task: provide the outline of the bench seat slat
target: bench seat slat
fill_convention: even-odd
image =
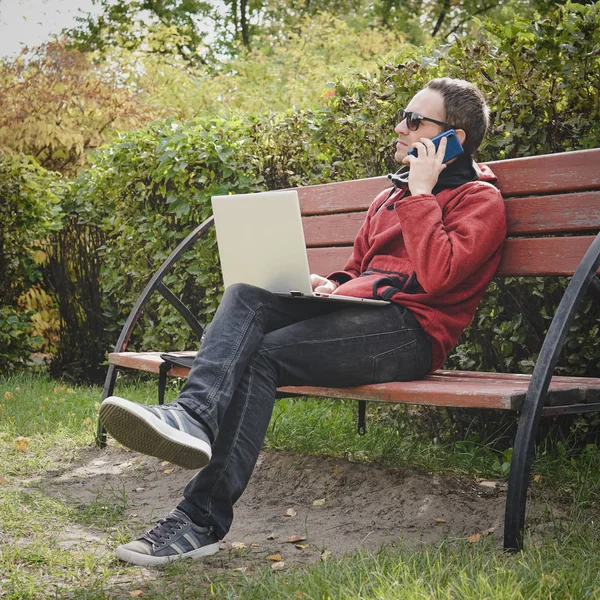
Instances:
[[[505,242],[502,260],[496,275],[501,276],[541,276],[572,275],[594,239],[594,236],[579,236],[575,237],[541,238],[520,238],[510,239]],[[307,252],[311,272],[326,275],[343,267],[353,251],[350,246],[324,248],[308,248]]]
[[[306,386],[288,386],[280,388],[278,392],[293,395],[363,400],[397,403],[422,404],[437,406],[447,406],[518,410],[521,406],[531,377],[521,374],[485,373],[462,371],[444,371],[440,370],[422,380],[361,386],[352,388],[333,388]],[[546,406],[554,406],[595,402],[600,402],[600,378],[553,377],[551,383]],[[158,352],[124,352],[109,354],[109,363],[117,366],[158,373],[162,360]],[[168,375],[187,377],[189,370],[182,367],[173,367]],[[194,356],[196,351],[176,353],[181,355]]]

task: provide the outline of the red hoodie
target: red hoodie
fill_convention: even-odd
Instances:
[[[497,179],[487,166],[479,165],[479,180],[466,183],[454,189],[445,189],[436,194],[409,195],[408,189],[398,189],[388,197],[389,189],[379,194],[370,207],[354,243],[353,254],[342,271],[330,274],[329,278],[340,283],[335,293],[348,296],[386,299],[404,306],[415,315],[432,342],[432,371],[441,367],[448,353],[455,345],[461,333],[469,324],[484,293],[500,262],[503,241],[506,235],[506,222],[504,202],[499,191],[493,184]]]

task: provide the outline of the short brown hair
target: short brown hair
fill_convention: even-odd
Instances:
[[[458,129],[464,129],[466,137],[463,147],[466,154],[472,156],[481,144],[489,125],[489,109],[482,93],[476,86],[464,80],[445,77],[431,80],[425,87],[439,92],[444,100],[445,114],[444,121],[451,124]]]

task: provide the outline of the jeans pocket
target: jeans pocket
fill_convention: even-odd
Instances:
[[[415,339],[401,346],[377,355],[372,358],[371,383],[381,383],[395,381],[409,381],[423,377],[422,358],[418,341]]]

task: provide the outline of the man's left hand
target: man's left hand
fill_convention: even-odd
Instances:
[[[446,138],[441,139],[437,152],[432,141],[427,138],[421,138],[419,142],[415,142],[413,146],[417,151],[418,156],[407,155],[402,162],[410,166],[408,185],[412,195],[427,194],[431,194],[434,187],[438,180],[439,174],[447,167],[443,162],[447,142]]]

